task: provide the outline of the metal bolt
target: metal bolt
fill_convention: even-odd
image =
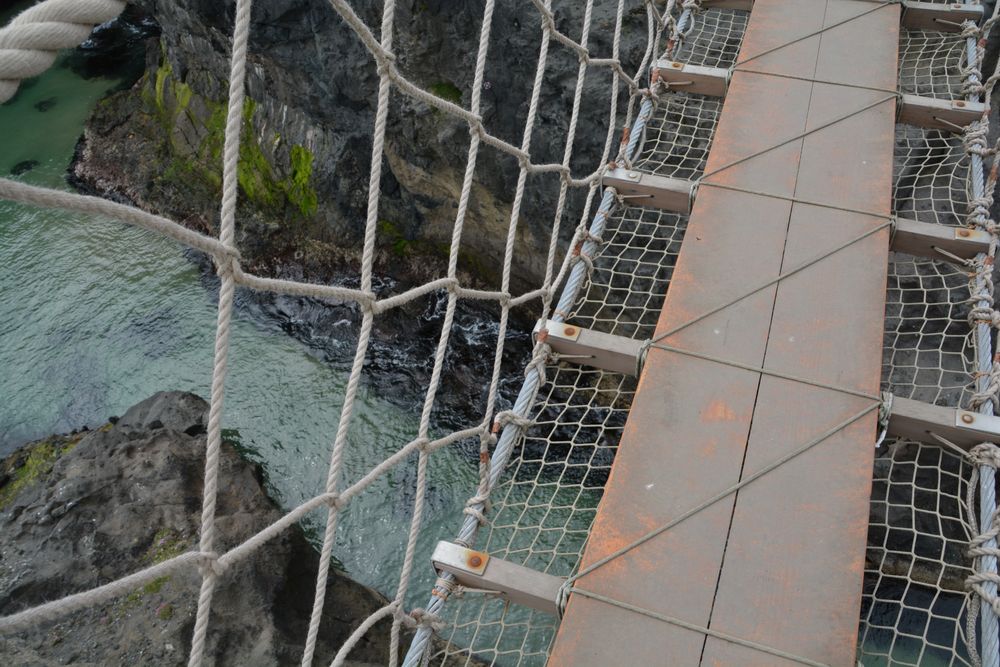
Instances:
[[[966,413],[962,415],[961,419],[964,423],[969,424],[973,423],[974,419],[974,417],[970,414]]]
[[[966,229],[960,229],[957,233],[958,235],[962,237],[966,237],[970,236],[970,231]]]
[[[480,567],[482,564],[482,560],[481,556],[477,555],[472,555],[469,559],[468,563],[471,567],[476,568]]]
[[[568,336],[572,336],[576,334],[576,330],[575,327],[569,326],[568,326],[564,328],[564,334]]]
[[[966,103],[963,101],[955,101],[954,104],[957,107],[964,107]]]
[[[638,179],[640,175],[638,174],[640,173],[636,172],[632,171],[633,172],[628,172],[628,177],[631,179]]]
[[[674,62],[670,64],[672,68],[678,69],[682,68],[683,64],[678,62]]]

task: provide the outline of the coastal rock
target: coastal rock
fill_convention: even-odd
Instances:
[[[372,58],[356,35],[325,0],[276,0],[253,7],[239,180],[241,189],[240,244],[244,257],[259,270],[280,274],[291,264],[319,280],[332,267],[356,262],[365,220],[377,74]],[[233,2],[138,0],[137,5],[154,17],[162,30],[161,38],[149,42],[144,76],[133,89],[104,101],[88,126],[75,174],[79,181],[103,192],[110,192],[204,230],[216,227]],[[448,249],[469,141],[468,126],[448,115],[398,92],[392,94],[379,220],[380,268],[403,279],[437,277]],[[397,3],[394,50],[400,70],[416,84],[446,100],[469,106],[482,7],[457,0]],[[520,146],[538,55],[542,19],[530,2],[497,5],[483,94],[483,118],[491,133]],[[480,152],[460,262],[463,270],[496,288],[519,167],[517,160],[485,145]],[[553,42],[531,142],[532,161],[539,163],[562,162],[578,66],[576,54]],[[536,286],[542,279],[559,180],[556,174],[530,177],[516,235],[512,276],[516,290]],[[575,174],[589,174],[597,165],[606,140],[611,76],[608,68],[590,68],[571,164]],[[626,71],[639,66],[646,40],[646,11],[640,7],[627,13],[622,31],[622,58]],[[588,44],[595,54],[610,55],[615,22],[613,6],[596,7]],[[585,8],[577,3],[561,3],[557,28],[579,38]],[[585,189],[573,188],[559,231],[565,241],[576,224]],[[363,0],[352,5],[369,26],[379,26],[381,2]]]
[[[202,495],[207,404],[196,395],[164,391],[140,403],[115,422],[95,430],[28,444],[0,463],[0,615],[5,615],[107,582],[197,547]],[[78,612],[26,632],[0,638],[0,653],[9,665],[184,665],[190,644],[201,575],[196,571],[184,571],[154,581],[108,604]],[[298,665],[311,610],[318,555],[297,525],[224,574],[216,589],[208,638],[207,665]],[[230,549],[282,516],[265,492],[261,468],[244,460],[229,443],[222,444],[215,544],[220,552]],[[339,646],[363,618],[387,602],[380,594],[332,570],[315,663],[328,665]],[[385,664],[388,644],[388,623],[373,627],[351,655],[355,665]]]

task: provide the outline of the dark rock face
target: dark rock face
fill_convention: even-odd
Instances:
[[[101,429],[29,444],[0,463],[0,616],[107,582],[197,547],[202,488],[207,404],[196,395],[165,391],[133,407],[120,420]],[[33,631],[0,638],[0,652],[10,665],[118,665],[184,665],[189,647],[200,580],[198,571],[186,571],[156,580],[104,606],[76,613]],[[297,665],[307,629],[318,556],[296,526],[226,573],[215,591],[206,665]],[[263,490],[261,471],[226,444],[222,447],[217,520],[218,551],[235,546],[282,515]],[[354,626],[386,602],[379,594],[332,571],[316,664],[328,664]],[[384,664],[388,645],[388,624],[378,624],[351,655],[357,665]]]
[[[258,269],[281,273],[290,263],[321,279],[329,268],[355,261],[365,218],[377,76],[372,59],[353,32],[325,0],[276,0],[254,6],[241,159],[241,248]],[[216,224],[229,45],[234,3],[205,0],[138,0],[162,28],[162,39],[149,45],[145,76],[134,89],[107,100],[88,127],[76,174],[84,182],[206,229]],[[380,215],[381,266],[395,277],[440,275],[440,260],[446,255],[468,148],[468,126],[394,91],[387,135]],[[482,10],[481,4],[446,0],[398,3],[394,48],[401,71],[423,88],[468,107]],[[538,54],[540,17],[530,3],[503,3],[495,11],[482,114],[491,133],[520,146]],[[461,268],[496,287],[518,171],[517,161],[485,145],[481,150],[463,244]],[[577,70],[576,56],[553,43],[531,146],[533,162],[561,162]],[[543,272],[559,178],[550,174],[530,177],[515,243],[514,275],[517,288],[539,284]],[[607,133],[610,72],[591,67],[575,145],[574,173],[589,173],[597,164]],[[623,32],[622,57],[628,70],[638,65],[646,39],[644,10],[629,13]],[[614,24],[613,7],[596,9],[589,44],[595,54],[610,55]],[[569,2],[559,7],[559,29],[578,38],[584,7]],[[353,5],[369,26],[379,26],[381,2],[366,0]],[[577,222],[579,207],[570,205],[560,224],[565,238]],[[573,189],[570,202],[578,206],[584,193]]]
[[[143,69],[142,64],[146,47],[146,40],[160,35],[159,27],[152,18],[138,7],[129,4],[117,19],[95,27],[89,38],[69,54],[66,63],[75,72],[86,79],[104,76],[112,73],[118,76],[124,76],[125,81],[133,82],[141,76]]]

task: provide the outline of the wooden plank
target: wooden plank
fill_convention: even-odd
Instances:
[[[695,184],[690,181],[659,176],[635,170],[618,168],[608,170],[602,178],[603,187],[612,187],[622,196],[629,198],[632,205],[657,208],[684,213],[689,213]]]
[[[669,87],[684,92],[716,97],[724,97],[728,86],[728,70],[720,68],[687,64],[673,60],[659,59],[656,64],[656,70],[659,78],[667,83]]]
[[[984,415],[959,409],[937,406],[919,401],[897,397],[893,397],[888,428],[888,435],[930,444],[943,444],[929,434],[933,432],[963,449],[968,450],[984,442],[1000,443],[1000,417]]]
[[[432,563],[437,571],[452,573],[460,585],[471,588],[495,591],[503,598],[514,603],[554,615],[558,615],[557,596],[565,579],[493,557],[486,553],[472,550],[450,542],[440,541],[432,555]]]
[[[738,480],[759,381],[759,374],[690,357],[651,350],[582,563],[594,562]],[[715,188],[702,190],[695,203],[657,330],[661,333],[744,293],[747,287],[778,276],[791,202]],[[579,580],[580,587],[697,624],[708,624],[734,499],[729,498]],[[697,665],[705,639],[702,635],[577,595],[571,596],[548,665]],[[710,170],[774,145],[773,133],[761,132],[757,122],[763,118],[784,129],[783,139],[805,129],[809,82],[742,73],[731,88],[709,159]],[[775,291],[773,287],[761,291],[668,338],[669,344],[754,365],[762,363]],[[793,194],[801,142],[793,142],[718,175],[720,182],[787,195]],[[777,110],[773,100],[786,101]]]
[[[973,122],[980,119],[985,111],[985,104],[980,102],[969,102],[961,100],[942,100],[907,94],[902,94],[898,119],[900,123],[912,125],[928,129],[934,129],[958,132],[963,128]]]
[[[833,666],[855,666],[858,616],[860,608],[877,412],[873,411],[739,492],[711,621],[711,628]],[[889,231],[884,229],[782,282],[777,289],[764,366],[877,396],[880,376]],[[808,127],[813,128],[844,118],[804,139],[795,191],[796,197],[888,215],[891,209],[892,161],[894,142],[894,99],[844,119],[847,114],[887,97],[880,91],[817,83],[811,89]],[[873,404],[872,400],[764,375],[761,381],[742,474],[743,479]],[[900,8],[888,6],[824,33],[815,66],[816,79],[882,89],[895,87]],[[884,218],[797,203],[792,208],[782,266],[784,271],[885,222]],[[702,665],[789,666],[796,663],[710,637],[706,641]],[[870,10],[871,3],[830,0],[823,10],[826,26]]]
[[[984,13],[982,5],[972,5],[961,3],[944,4],[911,0],[905,0],[902,4],[902,25],[907,28],[917,30],[925,30],[941,32],[961,32],[963,22],[972,21],[978,24],[982,20]]]
[[[891,244],[892,251],[939,260],[948,257],[937,250],[942,250],[961,259],[973,259],[977,254],[989,252],[990,236],[987,232],[958,227],[953,227],[901,218],[897,218],[894,223]]]
[[[544,333],[544,340],[560,358],[572,363],[633,376],[637,375],[643,346],[643,341],[596,331],[549,320],[536,325],[535,335],[537,340]]]

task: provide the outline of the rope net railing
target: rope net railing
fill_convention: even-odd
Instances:
[[[487,534],[481,548],[494,556],[557,576],[576,573],[635,390],[636,378],[549,357],[536,401],[529,412],[525,430],[514,443],[507,469],[498,479],[484,528]],[[594,245],[581,247],[587,258],[585,280],[578,290],[579,297],[561,299],[554,316],[581,327],[641,340],[652,337],[687,224],[687,216],[637,206],[607,193],[590,232]],[[450,621],[449,643],[432,656],[432,664],[448,664],[455,659],[501,665],[544,665],[559,622],[554,616],[514,605],[487,593],[465,593],[459,586],[460,599],[441,615]],[[654,99],[647,99],[627,136],[631,138],[619,160],[629,167],[663,175],[694,179],[702,174],[722,104],[718,100],[660,88]],[[728,66],[735,62],[749,13],[735,10],[687,11],[682,11],[673,30],[666,30],[664,54],[687,52],[692,62]],[[453,584],[435,587],[435,596]],[[705,44],[705,49],[690,48],[693,43]]]
[[[878,445],[875,461],[859,640],[859,663],[868,667],[886,665],[997,665],[995,565],[983,557],[996,551],[977,525],[993,523],[993,481],[985,479],[981,463],[994,446],[982,445],[970,455],[931,433],[925,442],[889,438]],[[996,367],[993,356],[992,277],[997,231],[990,214],[996,182],[995,167],[984,172],[983,159],[997,160],[988,143],[989,111],[980,120],[952,132],[897,125],[894,167],[893,213],[897,216],[950,227],[966,227],[987,231],[993,236],[989,252],[969,261],[943,255],[936,259],[891,252],[887,289],[882,388],[894,396],[992,414],[996,394]],[[997,76],[985,79],[980,71],[984,58],[984,46],[995,17],[979,27],[966,22],[959,33],[902,29],[899,56],[899,92],[947,100],[990,101]]]

